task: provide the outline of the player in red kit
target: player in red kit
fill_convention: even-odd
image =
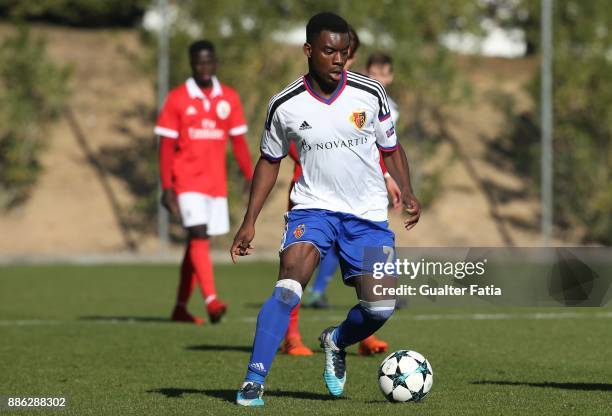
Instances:
[[[217,298],[212,265],[209,253],[209,236],[225,234],[229,231],[226,176],[226,154],[227,138],[231,139],[234,154],[239,166],[247,181],[251,181],[253,173],[251,158],[245,136],[247,129],[239,96],[236,91],[220,83],[215,76],[217,64],[214,46],[210,41],[202,40],[193,43],[189,49],[189,54],[192,76],[182,85],[170,91],[156,123],[155,132],[160,138],[159,166],[163,193],[161,203],[172,213],[179,216],[189,236],[180,272],[180,280],[176,304],[172,314],[171,320],[203,324],[204,320],[189,313],[186,307],[195,285],[199,284],[211,323],[217,323],[226,311],[227,305]]]

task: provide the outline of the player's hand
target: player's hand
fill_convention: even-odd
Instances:
[[[249,224],[243,223],[240,228],[236,234],[232,245],[230,251],[231,256],[233,263],[236,263],[236,256],[245,256],[249,255],[253,252],[254,248],[250,244],[254,237],[255,231],[254,226]]]
[[[408,218],[404,222],[405,229],[408,230],[412,229],[417,223],[419,221],[421,210],[420,204],[417,198],[413,194],[409,193],[404,193],[402,196],[402,200],[405,210],[408,214]]]
[[[388,174],[385,178],[385,182],[388,193],[391,198],[392,208],[395,209],[399,209],[401,205],[401,191],[395,180]]]
[[[177,216],[180,216],[180,212],[179,208],[176,194],[173,189],[170,188],[163,190],[161,198],[161,203],[168,211]]]

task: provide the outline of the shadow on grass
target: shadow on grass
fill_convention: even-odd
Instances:
[[[219,389],[211,389],[205,390],[186,388],[161,388],[159,389],[147,390],[146,393],[154,393],[161,394],[169,398],[181,398],[186,394],[201,394],[216,398],[233,403],[235,402],[237,390]],[[320,400],[324,401],[331,400],[344,400],[345,398],[336,399],[326,394],[311,392],[287,391],[275,390],[265,391],[265,396],[270,397],[285,397],[294,399],[313,400]]]
[[[354,305],[342,304],[332,304],[325,308],[316,308],[301,306],[302,309],[310,311],[314,310],[315,311],[341,311],[345,313],[349,311]],[[245,303],[244,306],[250,309],[261,309],[263,303],[250,302],[252,303]]]
[[[245,352],[249,353],[253,350],[251,345],[242,346],[244,345],[232,345],[210,344],[202,344],[198,345],[185,346],[185,349],[189,351],[201,351],[205,352],[212,351],[230,351]],[[316,344],[311,344],[313,345],[308,345],[313,349],[313,353],[316,355],[323,354],[323,351],[318,349]],[[359,356],[359,355],[356,349],[352,349],[345,352],[349,356]],[[382,355],[377,354],[375,355],[370,355],[362,358],[371,359],[378,359]]]
[[[327,401],[334,400],[332,401],[341,400],[346,400],[346,397],[335,398],[327,394],[312,392],[283,391],[279,390],[272,390],[265,393],[267,396],[280,397],[287,397],[297,399],[316,400]]]
[[[163,395],[167,398],[182,398],[186,394],[205,394],[208,392],[205,390],[186,388],[160,388],[158,389],[154,389],[145,391],[148,393],[155,393]],[[229,394],[225,399],[229,401],[230,399]],[[228,389],[227,392],[231,392]]]
[[[383,399],[379,399],[377,400],[368,400],[363,402],[366,404],[376,404],[383,405],[396,406],[401,402],[390,402],[389,400]],[[409,402],[411,406],[420,405],[418,406],[425,404],[428,400],[425,398],[418,401],[413,401]]]
[[[608,383],[590,383],[568,382],[538,382],[540,383],[529,382],[496,381],[485,380],[481,381],[475,381],[470,384],[489,385],[520,386],[553,388],[570,390],[593,391],[603,391],[605,392],[612,391],[612,384]]]
[[[251,352],[252,348],[251,346],[231,345],[206,344],[205,344],[199,345],[193,345],[185,347],[186,350],[195,351],[228,351]]]
[[[172,321],[167,317],[143,316],[83,316],[78,318],[80,320],[105,322],[112,323],[177,323]]]

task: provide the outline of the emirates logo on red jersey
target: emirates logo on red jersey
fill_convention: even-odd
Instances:
[[[224,129],[217,128],[216,121],[209,119],[203,119],[201,122],[201,128],[191,127],[188,129],[189,135],[192,140],[220,140],[224,139],[225,135]]]

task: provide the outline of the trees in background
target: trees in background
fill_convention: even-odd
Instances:
[[[553,38],[554,46],[553,64],[554,160],[554,215],[557,232],[561,237],[577,227],[581,228],[584,242],[593,243],[612,244],[612,8],[607,0],[564,0],[554,2]],[[535,105],[527,112],[518,115],[511,105],[505,109],[509,129],[501,144],[507,152],[507,160],[515,166],[530,183],[532,191],[539,191],[540,183],[540,74],[536,73],[527,87]],[[535,52],[539,53],[539,27],[534,25],[540,18],[539,5],[527,0],[513,3],[515,16],[507,15],[504,21],[527,22],[531,34],[530,38]],[[511,3],[501,0],[496,3]],[[524,16],[521,21],[516,15]]]
[[[4,39],[0,44],[0,207],[12,206],[26,198],[40,171],[40,154],[45,145],[45,140],[49,136],[48,128],[51,122],[58,117],[63,107],[64,102],[69,93],[67,86],[70,72],[68,68],[53,63],[46,53],[45,42],[40,38],[33,38],[25,27],[21,27],[16,33]]]
[[[453,54],[441,45],[439,37],[451,31],[481,34],[482,18],[491,19],[501,27],[519,27],[525,31],[528,54],[539,54],[539,2],[530,0],[416,0],[408,2],[400,0],[361,1],[345,0],[195,1],[170,1],[179,12],[179,19],[171,28],[170,85],[178,85],[189,75],[186,48],[195,37],[208,37],[219,47],[220,78],[240,92],[251,129],[252,148],[255,152],[268,98],[307,68],[299,47],[280,42],[296,27],[303,28],[310,15],[322,10],[337,11],[356,28],[364,41],[355,69],[360,71],[369,52],[382,49],[393,56],[396,80],[390,92],[403,109],[398,131],[411,150],[414,163],[427,159],[441,140],[446,111],[469,95],[469,86],[456,68]],[[606,0],[558,0],[554,9],[555,218],[558,232],[578,227],[583,229],[585,242],[612,243],[612,35],[612,9]],[[25,197],[40,168],[38,161],[44,142],[44,129],[60,110],[67,93],[68,70],[51,62],[45,53],[44,43],[23,31],[0,42],[0,205],[16,202]],[[133,25],[151,2],[147,0],[42,0],[34,2],[0,0],[0,15],[89,27]],[[528,88],[535,106],[521,115],[508,105],[508,133],[499,139],[506,163],[517,167],[534,194],[539,190],[540,160],[539,114],[539,75],[536,71]],[[438,192],[436,172],[425,172],[419,183],[419,192],[430,202]],[[238,170],[232,167],[235,174],[230,174],[230,192],[236,196],[240,189]],[[149,34],[143,46],[155,50],[156,40]],[[153,76],[156,64],[151,60],[147,66]],[[148,198],[149,204],[155,204],[155,198]]]
[[[554,55],[553,67],[554,75],[554,181],[555,213],[560,230],[578,225],[585,229],[585,241],[612,244],[612,8],[607,0],[565,0],[555,2]],[[539,81],[533,91],[534,100],[539,103]]]
[[[68,67],[54,62],[46,53],[46,45],[43,37],[33,37],[23,21],[40,21],[66,25],[85,27],[129,26],[135,24],[143,14],[145,7],[149,4],[149,0],[40,0],[34,1],[0,0],[0,17],[14,23],[14,34],[9,34],[0,41],[0,207],[12,207],[26,199],[41,170],[40,159],[51,122],[58,117],[69,94],[68,84],[70,72]]]
[[[37,0],[33,1],[13,0],[0,0],[0,16],[6,16],[13,19],[46,21],[66,25],[82,27],[103,27],[130,26],[136,23],[150,2],[149,0]]]

